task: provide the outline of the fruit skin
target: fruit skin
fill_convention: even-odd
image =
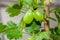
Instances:
[[[40,21],[40,22],[44,20],[44,16],[42,11],[36,10],[35,10],[33,14],[33,15],[36,20],[36,21]]]
[[[24,16],[23,20],[26,24],[30,24],[33,20],[33,13],[31,9],[30,8]]]

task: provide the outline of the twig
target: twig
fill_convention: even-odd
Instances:
[[[49,31],[49,20],[46,15],[50,16],[48,15],[50,15],[49,9],[50,11],[50,4],[49,0],[45,0],[44,5],[45,5],[44,10],[45,14],[44,18],[45,16],[44,21],[44,27],[45,31]]]

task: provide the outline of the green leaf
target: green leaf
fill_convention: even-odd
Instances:
[[[56,17],[58,21],[59,24],[60,20],[60,8],[55,8],[50,11],[53,13],[55,13]]]
[[[34,39],[35,40],[41,40],[49,38],[48,36],[48,32],[40,32],[33,37]]]
[[[26,0],[28,1],[24,0],[23,1],[23,6],[27,7],[31,5],[32,5],[33,0]]]
[[[53,40],[59,40],[60,40],[60,36],[57,28],[57,27],[50,30],[51,32],[51,38],[53,38]],[[58,39],[56,39],[56,38],[57,38]]]
[[[41,25],[36,24],[34,21],[33,21],[31,25],[26,27],[26,30],[25,31],[30,34],[31,33],[37,31],[38,34],[38,31],[36,30],[39,30]]]
[[[5,32],[16,29],[17,28],[18,28],[14,22],[10,21],[8,21],[6,26],[8,26],[4,29],[4,33]]]
[[[13,22],[11,21],[8,21],[7,24],[8,27],[12,27],[17,25]]]
[[[24,23],[23,19],[22,19],[19,24],[20,24],[20,29],[23,30],[24,29],[26,24]]]
[[[50,11],[52,12],[56,12],[60,14],[60,8],[58,7],[59,8],[55,8]]]
[[[20,5],[21,1],[22,0],[18,0],[18,4]]]
[[[18,0],[18,5],[23,6],[23,0]]]
[[[11,21],[7,22],[7,28],[8,30],[5,31],[5,33],[9,39],[12,39],[15,38],[15,39],[21,38],[22,37],[22,32],[20,31],[20,27],[18,27],[14,22]],[[16,27],[14,28],[14,27]],[[10,30],[9,30],[10,29]]]
[[[42,4],[43,3],[44,3],[45,0],[40,0]]]
[[[57,28],[57,33],[60,37],[60,25],[58,25]]]
[[[54,21],[57,21],[55,18],[49,17],[48,18]]]
[[[55,14],[56,16],[59,23],[60,23],[60,17],[56,12]]]
[[[37,8],[43,7],[44,6],[40,3],[38,4],[34,4],[33,7],[34,9]]]
[[[0,33],[3,33],[5,28],[8,26],[2,24],[1,22],[0,24]]]
[[[35,30],[39,30],[41,25],[37,25],[34,21],[33,24],[31,26],[32,29]]]
[[[40,0],[40,4],[43,5],[44,5],[44,1],[46,0]]]
[[[20,12],[20,10],[15,9],[8,7],[6,10],[7,13],[8,11],[9,16],[13,17],[14,16],[18,15]]]
[[[8,38],[11,39],[16,38],[17,39],[22,37],[22,32],[17,29],[13,30],[11,30],[7,32],[5,32]]]
[[[40,3],[39,0],[34,0],[33,3],[33,8],[36,9],[34,8],[39,8],[44,6],[44,0],[40,0]]]
[[[11,3],[10,2],[9,7],[13,8],[12,7],[16,4]]]
[[[55,12],[60,15],[60,8],[58,7],[59,8],[55,8],[51,10],[52,13],[56,13]]]
[[[60,40],[60,36],[55,34],[51,34],[51,35],[53,39],[53,40]],[[56,38],[57,38],[58,39],[56,39]]]
[[[29,35],[32,31],[33,30],[29,27],[28,26],[25,30]]]
[[[36,4],[37,4],[38,0],[33,0],[33,3]]]
[[[22,5],[22,0],[18,0],[18,5]]]
[[[6,11],[7,13],[8,11],[9,16],[13,17],[18,15],[19,14],[20,14],[22,6],[20,6],[17,4],[13,4],[7,8]]]

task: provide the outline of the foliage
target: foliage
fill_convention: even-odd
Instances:
[[[7,38],[11,39],[9,40],[13,39],[18,40],[16,39],[22,38],[22,32],[24,28],[26,30],[24,31],[32,37],[30,38],[25,39],[28,40],[60,40],[60,8],[54,8],[50,10],[50,13],[54,13],[57,19],[57,20],[54,18],[47,15],[46,15],[43,10],[45,9],[43,9],[41,12],[41,9],[39,11],[38,8],[42,8],[46,7],[45,6],[44,1],[46,0],[17,0],[19,1],[15,4],[11,3],[7,8],[6,11],[9,15],[10,17],[19,16],[17,15],[21,14],[22,10],[21,12],[22,8],[28,8],[26,12],[25,12],[23,17],[19,23],[17,24],[13,23],[15,22],[9,21],[8,20],[7,24],[0,23],[0,33],[2,33],[6,34]],[[41,25],[45,18],[44,19],[45,14],[47,17],[47,18],[52,20],[55,21],[58,21],[58,25],[54,28],[50,28],[49,31],[45,31],[44,29],[41,29]],[[49,1],[52,2],[52,0]],[[49,36],[50,33],[50,38]]]
[[[26,26],[26,30],[25,31],[29,34],[36,34],[36,31],[38,33],[41,25],[40,24],[39,22],[37,25],[37,21],[33,21],[31,24],[27,24]]]
[[[4,32],[6,30],[4,30],[7,26],[2,24],[1,22],[0,24],[0,33]]]
[[[13,38],[17,39],[21,37],[22,37],[22,33],[20,29],[20,26],[18,26],[14,23],[12,21],[8,21],[10,22],[7,22],[7,25],[9,28],[16,27],[14,30],[14,28],[10,30],[5,32],[5,33],[9,39],[13,39]]]

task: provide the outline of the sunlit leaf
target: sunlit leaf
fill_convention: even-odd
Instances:
[[[58,21],[59,24],[60,20],[60,8],[58,7],[59,8],[55,8],[50,11],[53,13],[55,13],[55,15]]]
[[[30,33],[35,32],[33,31],[39,30],[41,25],[35,24],[37,23],[33,21],[31,25],[26,27],[26,30],[25,31],[30,34]],[[37,31],[37,32],[38,32],[39,31]]]
[[[35,39],[33,40],[38,40],[49,39],[48,34],[48,32],[40,32],[33,37]]]
[[[13,7],[9,6],[6,10],[7,13],[8,11],[9,16],[13,17],[18,15],[19,14],[20,14],[22,6],[17,5],[19,4],[15,4],[13,5],[11,6]]]
[[[22,37],[22,32],[20,31],[20,27],[17,26],[14,22],[11,21],[7,22],[7,28],[8,30],[5,31],[5,33],[9,39],[13,39],[13,38],[16,38],[17,39]],[[15,29],[14,29],[15,26]],[[9,30],[10,29],[10,30]]]
[[[0,33],[3,33],[5,28],[8,26],[2,24],[1,22],[0,24]]]
[[[33,0],[26,0],[28,1],[24,0],[23,1],[23,6],[27,7],[31,5],[32,5]]]

